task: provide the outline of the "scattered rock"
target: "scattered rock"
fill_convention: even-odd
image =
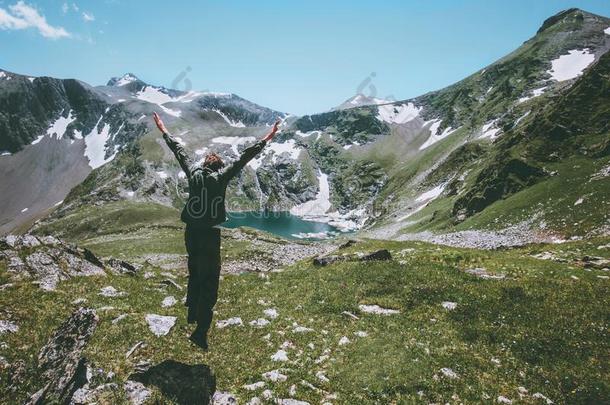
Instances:
[[[300,326],[296,323],[293,323],[293,327],[292,331],[295,333],[303,333],[312,332],[315,331],[311,328]]]
[[[105,262],[106,267],[114,274],[121,275],[121,274],[130,275],[137,275],[137,268],[133,265],[125,261],[118,259],[112,258],[108,258]]]
[[[541,399],[545,401],[547,405],[549,405],[553,404],[553,401],[541,393],[537,392],[533,394],[532,397],[536,399]]]
[[[444,367],[446,368],[441,368],[440,371],[444,376],[450,379],[455,379],[459,378],[458,374],[454,372],[451,368],[448,368]]]
[[[147,322],[152,333],[159,337],[167,335],[171,329],[175,324],[177,318],[174,316],[166,316],[154,314],[147,314],[145,318]]]
[[[457,303],[453,302],[445,301],[441,303],[442,307],[448,310],[453,310],[457,307]]]
[[[264,315],[269,318],[272,319],[276,319],[278,316],[278,311],[274,308],[269,308],[264,310]]]
[[[128,358],[140,347],[141,347],[144,345],[144,341],[139,341],[126,352],[125,357]]]
[[[166,308],[171,307],[177,303],[177,301],[175,297],[171,296],[168,296],[164,298],[161,304],[162,307]]]
[[[127,314],[122,314],[112,320],[111,322],[112,324],[116,324],[127,317]]]
[[[610,260],[595,256],[584,256],[582,260],[583,263],[585,268],[591,268],[599,270],[601,270],[605,268],[610,268]]]
[[[271,360],[277,362],[284,362],[288,361],[287,352],[281,349],[271,356]]]
[[[512,400],[503,396],[498,396],[497,401],[498,403],[507,404],[512,404]]]
[[[359,320],[359,317],[348,311],[343,311],[342,314],[347,316],[355,320]]]
[[[177,290],[182,291],[183,287],[181,286],[171,279],[170,278],[162,280],[159,284],[162,286],[172,286],[177,289]]]
[[[98,402],[102,394],[106,391],[113,391],[118,388],[117,384],[113,383],[109,383],[107,384],[103,384],[92,389],[88,388],[88,384],[83,387],[78,389],[73,395],[71,400],[70,405],[85,405],[94,404]]]
[[[241,318],[239,317],[235,317],[224,320],[220,320],[216,322],[216,328],[221,329],[230,326],[242,326],[243,322]]]
[[[277,369],[262,374],[263,379],[273,382],[283,382],[287,380],[287,376],[283,374],[278,370]]]
[[[358,336],[356,337],[361,337],[361,338],[369,336],[368,335],[368,333],[364,331],[357,331],[353,333],[355,334],[354,335]]]
[[[251,384],[245,385],[244,384],[243,388],[249,391],[254,391],[262,388],[265,386],[265,382],[263,381],[259,381]]]
[[[151,391],[146,388],[142,383],[129,380],[125,382],[124,387],[125,392],[130,404],[135,405],[140,405],[144,404],[151,395]]]
[[[344,337],[341,337],[338,343],[339,346],[345,345],[351,343],[351,341],[346,336],[342,336]]]
[[[253,320],[248,323],[251,325],[251,326],[259,328],[264,327],[270,324],[270,323],[271,322],[264,318],[258,318],[260,319]]]
[[[330,381],[326,376],[323,371],[319,371],[316,373],[316,377],[321,381],[325,383],[329,382]]]
[[[288,398],[290,399],[278,399],[277,402],[280,405],[310,405],[310,403],[305,401],[295,400],[297,399]]]
[[[360,311],[366,313],[382,315],[386,315],[397,314],[401,311],[394,309],[383,308],[377,305],[368,305],[360,304],[359,307]]]
[[[119,292],[117,289],[112,286],[107,286],[102,288],[101,287],[99,295],[106,297],[122,297],[128,294],[124,292]]]
[[[41,372],[40,380],[43,387],[28,400],[28,404],[56,403],[68,403],[76,391],[87,383],[87,361],[81,354],[96,328],[99,320],[93,309],[79,308],[61,325],[40,352],[38,358],[38,367]]]
[[[354,246],[358,241],[351,239],[349,240],[348,240],[344,243],[339,246],[338,249],[345,249]]]
[[[233,394],[226,392],[220,391],[216,391],[213,395],[212,402],[211,400],[211,405],[233,405],[237,404],[237,398]]]
[[[487,269],[483,268],[473,268],[471,269],[466,269],[465,272],[467,273],[475,276],[482,279],[494,279],[498,280],[506,278],[504,274],[491,274],[487,272]]]
[[[16,333],[19,329],[18,325],[13,322],[5,320],[0,320],[0,334],[9,333]]]

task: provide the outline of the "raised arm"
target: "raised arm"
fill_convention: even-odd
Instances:
[[[222,180],[227,181],[236,176],[243,167],[258,154],[259,154],[267,143],[273,139],[278,130],[279,125],[281,121],[278,119],[274,124],[270,132],[263,137],[263,138],[253,145],[245,149],[239,158],[239,159],[229,165],[222,170],[220,176]]]
[[[192,164],[192,159],[188,155],[180,143],[174,138],[170,135],[168,131],[160,117],[155,111],[153,114],[153,118],[158,129],[163,133],[163,137],[166,143],[170,149],[174,154],[177,160],[187,177],[190,177],[190,168]]]

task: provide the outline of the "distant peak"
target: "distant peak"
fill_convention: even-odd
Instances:
[[[115,77],[111,78],[107,84],[107,86],[114,86],[118,87],[126,85],[132,82],[139,81],[140,81],[140,79],[132,73],[127,73],[120,77]]]
[[[540,33],[555,25],[560,23],[564,21],[568,17],[572,16],[575,18],[582,18],[586,15],[587,16],[596,16],[596,15],[585,11],[578,8],[571,8],[562,11],[548,18],[544,21],[542,25],[536,33]]]

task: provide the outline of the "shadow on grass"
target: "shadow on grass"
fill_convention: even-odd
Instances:
[[[216,382],[214,374],[210,367],[204,364],[189,365],[173,360],[166,360],[158,364],[149,368],[146,371],[133,373],[128,379],[140,382],[148,386],[155,386],[168,398],[174,400],[178,404],[209,404],[216,388]]]

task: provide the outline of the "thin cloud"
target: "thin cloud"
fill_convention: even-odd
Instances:
[[[63,15],[64,14],[66,14],[69,10],[69,5],[67,3],[63,3],[62,8]]]
[[[86,22],[90,22],[95,20],[95,16],[91,13],[83,12],[82,15],[83,20]]]
[[[47,22],[45,16],[40,14],[35,8],[19,0],[16,4],[9,6],[9,11],[0,7],[0,29],[5,30],[21,30],[31,28],[35,28],[43,37],[51,39],[57,39],[72,36],[62,27],[54,27]]]

